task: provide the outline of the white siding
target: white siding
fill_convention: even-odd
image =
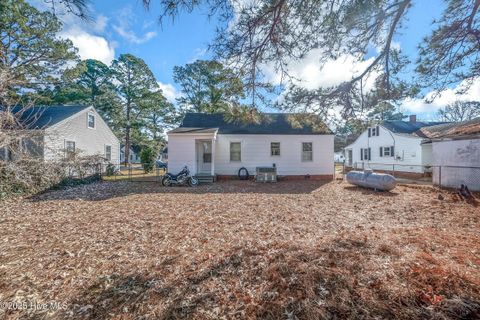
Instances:
[[[256,166],[271,166],[275,163],[279,175],[329,175],[334,173],[333,150],[334,135],[228,135],[218,134],[215,141],[214,154],[214,170],[217,175],[236,175],[241,167],[246,167],[250,174],[254,174]],[[170,134],[168,138],[168,155],[169,159],[168,170],[173,173],[179,172],[185,164],[195,173],[196,169],[195,139],[210,139],[206,137],[190,135]],[[313,161],[307,162],[301,162],[301,154],[302,142],[313,142]],[[241,142],[241,161],[230,161],[230,142]],[[270,156],[270,142],[280,142],[280,156]]]
[[[215,173],[222,175],[236,175],[241,167],[245,167],[253,175],[257,166],[271,166],[275,163],[279,175],[322,175],[333,174],[334,167],[333,160],[333,135],[223,135],[219,134],[216,141],[215,164]],[[305,162],[301,161],[302,142],[313,142],[313,161]],[[242,162],[230,161],[230,142],[241,142],[242,152],[241,156]],[[271,156],[270,147],[270,142],[280,142],[280,156]]]
[[[186,164],[192,173],[196,173],[196,161],[195,136],[189,135],[168,135],[168,155],[169,159],[168,166],[168,172],[175,174],[179,172]]]
[[[67,119],[45,130],[44,145],[45,145],[44,156],[45,160],[52,160],[59,159],[64,156],[65,141],[75,141],[76,150],[81,150],[84,155],[105,155],[105,145],[111,145],[112,149],[111,155],[112,159],[112,163],[118,165],[120,156],[120,146],[119,141],[94,108],[88,108]],[[87,115],[89,112],[95,114],[95,128],[88,128],[87,123]]]
[[[461,184],[465,184],[472,190],[480,191],[480,169],[470,168],[459,168],[462,167],[480,167],[480,139],[474,139],[470,140],[463,140],[443,141],[433,142],[433,162],[434,166],[442,166],[441,171],[441,182],[442,186],[454,187],[458,188]],[[434,167],[433,176],[433,180],[436,185],[440,182],[440,173],[438,167]],[[447,166],[453,166],[453,168]]]
[[[364,161],[365,167],[369,167],[380,170],[392,170],[392,164],[395,164],[395,171],[416,172],[423,172],[423,167],[422,154],[428,153],[428,150],[422,150],[422,138],[406,135],[392,133],[384,127],[380,126],[379,136],[374,136],[368,137],[368,130],[362,133],[355,142],[345,148],[346,150],[351,149],[353,153],[352,165],[356,164],[361,168]],[[380,147],[390,147],[395,146],[395,157],[380,157]],[[371,148],[371,160],[361,160],[360,151],[363,148]],[[350,162],[346,158],[346,163]],[[348,152],[345,153],[348,157]]]

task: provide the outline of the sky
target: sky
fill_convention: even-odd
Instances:
[[[70,39],[79,50],[79,54],[82,59],[93,58],[108,64],[122,53],[131,53],[143,59],[152,70],[166,97],[173,102],[180,93],[179,87],[173,82],[173,68],[200,59],[207,59],[213,57],[207,49],[209,42],[214,38],[216,25],[214,20],[209,20],[205,10],[199,9],[192,13],[181,14],[174,22],[167,19],[161,25],[158,20],[160,10],[153,0],[153,6],[147,11],[139,0],[91,0],[89,5],[91,20],[87,22],[68,14],[58,14],[64,25],[60,36]],[[302,80],[300,85],[310,88],[335,85],[350,78],[368,65],[369,59],[374,59],[375,51],[365,57],[364,61],[359,62],[354,57],[348,56],[329,62],[322,67],[317,60],[317,52],[313,51],[301,61],[292,61],[291,66],[294,75]],[[394,45],[401,49],[414,62],[417,56],[417,47],[421,40],[431,32],[433,19],[440,17],[443,9],[443,0],[421,0],[416,2],[407,15],[408,20],[400,34],[394,38]],[[468,92],[461,96],[455,94],[454,88],[445,91],[432,103],[428,104],[423,99],[410,99],[403,102],[400,108],[407,114],[417,114],[419,119],[431,120],[435,118],[437,109],[456,100],[471,100],[480,101],[480,80],[475,82]],[[32,4],[41,9],[47,8],[43,0],[29,0]],[[273,71],[266,68],[267,77],[274,83],[278,77]],[[415,76],[412,67],[403,77],[410,78]],[[426,96],[430,94],[427,89]]]

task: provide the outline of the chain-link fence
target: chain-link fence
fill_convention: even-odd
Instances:
[[[142,182],[161,182],[162,179],[166,172],[165,168],[154,167],[151,171],[146,172],[141,164],[128,164],[126,165],[121,165],[119,169],[112,172],[103,171],[103,179],[109,181],[119,181]]]
[[[342,169],[342,175],[352,170],[361,170],[370,169],[375,172],[391,174],[400,182],[422,184],[432,184],[440,187],[455,188],[459,188],[462,184],[468,186],[471,191],[480,191],[480,167],[472,166],[443,166],[421,165],[389,163],[356,162],[350,167],[343,164]]]

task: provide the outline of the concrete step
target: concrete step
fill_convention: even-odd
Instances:
[[[198,176],[194,176],[198,179],[199,183],[212,183],[216,180],[215,177],[216,176],[208,175],[196,175]]]

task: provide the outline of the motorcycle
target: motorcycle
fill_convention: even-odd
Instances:
[[[192,187],[198,186],[199,182],[197,178],[193,176],[191,176],[189,170],[187,166],[185,166],[179,173],[175,175],[170,173],[168,173],[163,177],[162,181],[162,185],[165,186],[179,185],[183,185],[187,184]]]

